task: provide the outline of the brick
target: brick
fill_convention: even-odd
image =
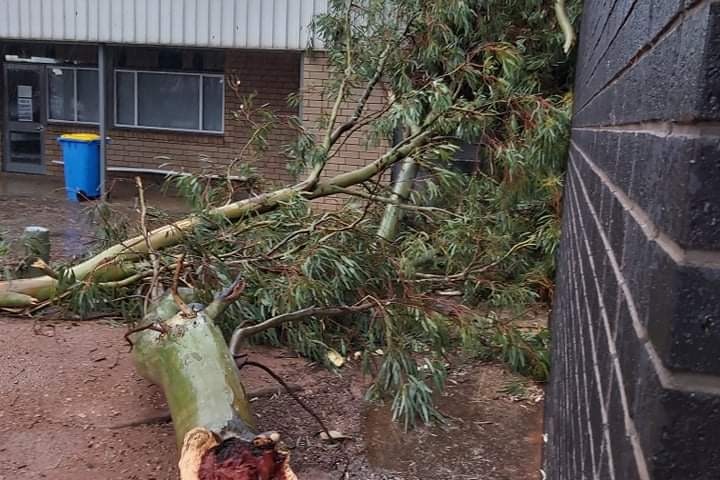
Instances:
[[[563,225],[552,319],[552,372],[546,402],[546,472],[552,479],[607,478],[699,479],[720,478],[720,307],[720,201],[720,143],[715,123],[719,118],[720,52],[719,2],[677,0],[637,2],[602,1],[586,2],[580,37],[573,142],[564,198]]]
[[[696,120],[719,120],[720,116],[718,97],[719,75],[712,62],[718,62],[718,43],[717,36],[720,8],[715,2],[705,2],[684,17],[683,21],[659,39],[658,43],[644,53],[615,80],[609,84],[595,84],[579,97],[574,121],[576,125],[613,125],[661,119],[685,122]],[[586,86],[579,81],[578,86]]]

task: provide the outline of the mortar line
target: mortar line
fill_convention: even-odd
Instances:
[[[599,23],[599,18],[595,26],[594,30],[592,31],[592,35],[598,34],[592,47],[589,51],[590,53],[587,59],[588,63],[593,60],[594,56],[594,52],[598,50],[599,43],[602,39],[603,35],[602,35],[606,28],[617,4],[619,0],[613,0],[613,3],[608,12],[608,15],[604,19],[602,27],[598,32],[597,28],[596,28]],[[584,83],[584,85],[588,85],[592,77],[592,75],[585,77],[584,74],[582,80]]]
[[[578,282],[578,276],[576,270],[576,264],[574,260],[570,264],[570,280],[573,287],[572,291],[580,292],[580,286]],[[597,477],[599,474],[595,456],[595,447],[592,435],[589,435],[592,458],[593,477]],[[569,239],[574,245],[576,243],[577,233],[575,227],[576,221],[572,214],[573,210],[570,210],[571,218],[570,227],[571,235]],[[587,380],[584,383],[584,392],[586,412],[588,420],[590,422],[590,406]],[[607,417],[602,415],[603,409],[601,409],[601,416],[603,419],[603,425],[600,426],[603,432],[603,436],[607,436],[607,440],[609,443],[609,434],[607,431]],[[588,364],[584,348],[581,348],[581,354],[584,366]],[[601,384],[598,382],[598,393],[602,398]],[[579,251],[576,244],[573,250],[572,256],[575,257],[575,252]],[[580,317],[581,312],[578,310],[578,317]],[[581,337],[580,345],[584,344]],[[593,364],[594,366],[597,362],[596,360]],[[614,480],[614,471],[612,480]],[[606,408],[603,407],[606,413]],[[612,464],[612,457],[610,461]],[[579,257],[576,261],[579,261]]]
[[[599,401],[602,424],[603,436],[608,446],[608,454],[609,462],[611,466],[611,480],[614,480],[614,461],[611,446],[612,443],[609,434],[609,425],[607,409],[603,401],[603,396],[602,385],[597,357],[597,349],[593,335],[589,335],[592,353],[592,369],[595,376],[597,387],[597,393]],[[584,317],[589,317],[590,307],[586,291],[584,285],[580,285],[579,279],[584,277],[584,270],[582,264],[582,260],[579,255],[580,246],[577,242],[578,232],[576,228],[577,222],[572,222],[572,231],[576,234],[571,237],[575,248],[573,248],[573,255],[575,261],[571,262],[571,266],[573,273],[573,283],[577,292],[582,292],[581,296],[587,313]],[[580,296],[573,296],[575,301],[577,315],[581,319],[583,310],[580,304]]]
[[[597,59],[597,61],[594,65],[584,85],[588,85],[590,81],[594,78],[595,73],[605,57],[610,50],[617,39],[620,35],[625,26],[632,15],[636,6],[638,5],[638,0],[634,0],[623,18],[620,26],[614,33],[612,37],[603,51]]]
[[[577,115],[587,108],[597,97],[619,80],[649,52],[657,45],[663,41],[681,25],[686,16],[690,16],[700,9],[707,3],[715,0],[695,0],[694,3],[684,8],[675,14],[670,20],[651,40],[640,48],[628,61],[628,63],[619,70],[573,114]]]
[[[615,343],[613,341],[603,295],[598,281],[593,254],[584,225],[582,215],[578,215],[582,228],[582,237],[588,257],[592,278],[600,308],[600,314],[607,339],[607,347],[610,354],[621,402],[626,433],[630,440],[638,472],[642,480],[649,480],[650,477],[644,452],[642,448],[634,421],[630,414],[630,410],[624,385],[624,379]],[[579,176],[579,172],[574,165],[575,176],[581,184],[581,188],[585,191],[582,179]],[[579,210],[580,204],[577,194],[573,191],[574,200]]]
[[[679,265],[691,266],[704,268],[711,267],[720,268],[720,252],[701,250],[685,249],[672,238],[661,230],[650,218],[643,208],[634,201],[619,187],[614,183],[602,169],[598,167],[576,143],[572,141],[572,146],[581,156],[584,161],[599,178],[604,186],[608,188],[610,192],[615,198],[632,217],[642,230],[648,240],[654,242]]]
[[[585,185],[580,176],[576,166],[571,161],[571,169],[575,171],[581,189],[589,208],[590,213],[593,219],[604,246],[614,274],[624,296],[631,316],[633,327],[638,338],[642,342],[662,386],[667,389],[695,393],[706,393],[714,395],[720,395],[720,376],[698,373],[673,372],[666,368],[659,357],[653,345],[648,338],[647,330],[640,320],[635,303],[621,270],[614,252],[598,215],[592,204]],[[573,141],[574,147],[582,154]]]
[[[604,395],[599,368],[599,363],[597,357],[597,347],[590,327],[589,331],[593,356],[593,368],[596,375],[598,398],[601,410],[603,436],[608,447],[608,458],[612,480],[614,480],[614,458],[612,450],[612,442],[609,433],[609,422],[607,408],[603,400]],[[579,243],[579,215],[576,214],[577,219],[573,223],[573,242],[575,246],[575,260],[574,264],[577,265],[579,272],[578,279],[582,279],[585,275],[585,271],[582,264],[582,259],[580,255],[581,247]],[[583,282],[576,285],[577,292],[582,292],[582,298],[586,312],[585,317],[589,319],[590,315],[590,304],[588,298],[588,293]],[[576,205],[575,212],[579,212],[579,205]],[[581,308],[578,304],[578,313],[581,314]],[[572,192],[575,196],[575,187]]]
[[[619,133],[630,134],[647,134],[662,138],[687,138],[694,139],[720,136],[720,122],[715,121],[686,123],[681,123],[665,121],[647,121],[642,122],[613,125],[575,127],[571,130],[578,131]]]
[[[582,359],[582,366],[586,367],[588,363],[586,358],[584,344],[584,336],[580,323],[576,323],[577,329],[576,335],[581,340],[574,342],[567,342],[574,347],[577,352],[573,358],[578,358]],[[576,388],[571,389],[575,394],[575,401],[579,411],[580,411],[582,402],[579,390],[580,372],[582,369],[578,368],[578,362],[573,360],[572,366]],[[578,432],[583,431],[582,418],[581,420],[582,415],[575,415],[578,427]],[[578,440],[580,452],[584,451],[583,445],[584,443],[582,436]],[[580,461],[582,474],[583,459],[585,459],[581,456]],[[591,440],[590,446],[592,452],[593,447]],[[586,372],[582,371],[583,376],[585,376]],[[588,422],[589,420],[589,411],[588,409]],[[590,439],[592,439],[592,435],[589,435]]]

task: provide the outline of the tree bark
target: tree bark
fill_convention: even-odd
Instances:
[[[223,297],[206,308],[189,315],[183,314],[171,295],[165,295],[145,317],[142,324],[127,338],[133,342],[133,357],[138,373],[163,389],[168,404],[175,431],[177,444],[181,452],[179,467],[182,480],[203,480],[216,478],[219,474],[228,475],[221,477],[240,480],[261,479],[292,480],[296,478],[289,466],[289,454],[279,441],[279,435],[272,433],[257,435],[248,400],[240,380],[237,365],[211,315],[222,311],[216,306],[227,304]],[[181,296],[183,301],[188,301],[192,293],[186,290]]]
[[[412,189],[414,181],[418,171],[418,163],[411,157],[407,157],[403,162],[398,178],[394,185],[393,192],[391,199],[399,204],[407,201]],[[380,225],[378,231],[378,236],[390,242],[394,241],[397,234],[399,223],[402,219],[403,211],[402,206],[395,204],[389,204],[386,208]]]

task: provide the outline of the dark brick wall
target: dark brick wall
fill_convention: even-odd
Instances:
[[[720,479],[720,1],[662,0],[586,0],[580,33],[574,121],[567,181],[556,296],[552,315],[553,363],[546,413],[545,473],[550,480],[621,479]]]

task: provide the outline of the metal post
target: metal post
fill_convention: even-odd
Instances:
[[[106,71],[105,62],[105,48],[103,44],[98,44],[98,84],[99,100],[99,125],[100,147],[100,174],[101,196],[102,201],[106,201],[106,137],[107,133],[106,126],[106,97],[105,88],[106,84],[105,75]]]

